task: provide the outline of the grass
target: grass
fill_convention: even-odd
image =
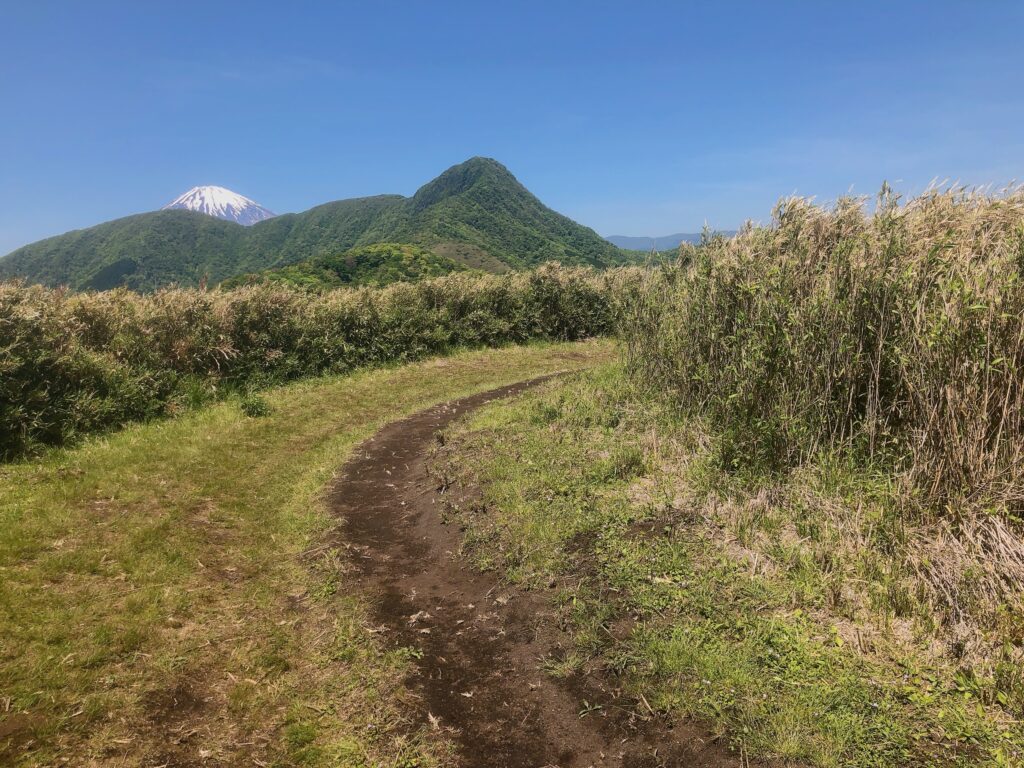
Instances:
[[[466,551],[480,567],[497,569],[524,587],[555,586],[575,640],[562,659],[544,660],[548,673],[564,677],[585,666],[603,668],[642,701],[672,717],[697,716],[745,753],[773,758],[785,764],[823,766],[1010,766],[1024,759],[1024,688],[1021,684],[1021,612],[1007,603],[1001,624],[952,622],[933,610],[919,565],[925,551],[942,543],[928,523],[910,520],[897,502],[890,475],[840,460],[821,460],[784,474],[725,469],[720,460],[721,438],[701,419],[685,416],[673,400],[637,386],[617,364],[553,382],[514,401],[490,404],[450,431],[436,465],[449,484],[480,488],[483,497],[468,510],[451,510],[467,530]]]
[[[248,393],[229,404],[5,469],[0,560],[4,616],[0,738],[43,761],[66,747],[97,762],[127,756],[160,760],[166,750],[239,762],[254,753],[287,763],[402,764],[443,760],[443,746],[401,723],[403,651],[383,652],[367,631],[359,602],[345,591],[343,546],[322,536],[328,521],[317,495],[348,448],[383,420],[435,400],[555,366],[559,348],[481,354],[415,367],[256,393],[272,383],[358,366],[411,360],[457,347],[541,338],[567,340],[618,329],[626,352],[624,370],[614,366],[487,409],[450,442],[450,474],[485,493],[484,514],[462,515],[472,557],[525,586],[556,584],[577,645],[541,664],[560,678],[602,664],[650,708],[702,718],[746,753],[817,766],[1019,765],[1024,751],[1024,280],[1024,191],[1005,191],[933,190],[904,204],[886,188],[870,215],[863,199],[842,199],[829,209],[798,199],[782,200],[771,224],[681,249],[677,260],[654,269],[594,273],[550,267],[509,277],[454,275],[413,285],[316,295],[271,288],[75,296],[14,285],[1,291],[10,360],[0,381],[0,451],[9,458],[122,423],[180,411],[232,391]],[[502,169],[475,161],[416,193],[421,202],[461,185],[465,172],[485,182]]]
[[[1024,578],[1024,552],[1012,531],[1024,508],[1024,190],[933,189],[904,203],[885,186],[872,212],[865,198],[843,198],[827,209],[800,197],[781,200],[768,227],[745,227],[732,239],[713,237],[699,248],[684,246],[677,261],[648,272],[627,302],[620,334],[629,352],[629,368],[671,396],[688,413],[709,419],[720,439],[719,462],[731,469],[785,471],[836,453],[865,465],[883,465],[903,483],[905,505],[919,515],[963,522],[960,539],[987,553],[1013,582]],[[994,601],[1006,596],[999,579],[985,574],[984,587]],[[952,611],[965,610],[953,593],[943,595]]]
[[[609,356],[607,342],[512,347],[464,354],[401,367],[305,381],[90,440],[80,447],[0,468],[0,762],[18,765],[126,765],[209,759],[228,764],[285,765],[424,766],[443,764],[447,746],[409,721],[410,694],[401,687],[410,659],[408,649],[385,649],[367,623],[365,605],[347,585],[347,554],[324,501],[324,489],[355,444],[387,422],[437,402],[552,371],[582,367]]]

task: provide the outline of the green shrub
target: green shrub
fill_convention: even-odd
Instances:
[[[241,411],[247,416],[254,418],[264,417],[270,414],[271,408],[265,399],[255,392],[249,392],[240,399],[239,406]]]
[[[11,282],[0,283],[0,459],[9,460],[44,447],[64,444],[80,436],[136,420],[161,416],[206,401],[217,392],[245,391],[306,376],[347,371],[357,367],[413,360],[463,347],[520,343],[534,339],[571,340],[612,332],[616,310],[613,293],[639,273],[630,269],[609,273],[547,265],[531,272],[496,275],[459,273],[429,281],[316,293],[279,285],[253,285],[230,290],[167,289],[143,296],[124,289],[105,292],[72,293]]]

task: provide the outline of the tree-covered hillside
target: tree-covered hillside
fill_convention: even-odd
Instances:
[[[421,243],[430,246],[447,243],[464,243],[474,246],[514,268],[524,268],[551,260],[569,264],[607,265],[618,261],[620,251],[591,230],[546,207],[532,194],[499,162],[486,158],[474,158],[450,169],[418,190],[414,196],[380,217],[375,228],[364,237]]]
[[[345,253],[308,259],[285,266],[231,278],[222,283],[222,287],[230,288],[248,284],[273,283],[316,290],[325,290],[342,287],[367,286],[383,286],[391,283],[437,277],[467,269],[461,264],[417,245],[392,243],[378,243],[351,249]]]
[[[193,212],[176,210],[139,214],[30,244],[0,259],[0,279],[17,277],[51,286],[67,285],[75,289],[106,289],[121,285],[143,291],[174,283],[194,286],[205,280],[214,283],[236,276],[345,253],[354,247],[386,242],[415,244],[471,268],[499,272],[527,267],[546,261],[604,266],[622,261],[624,253],[589,229],[547,208],[501,164],[488,158],[473,158],[446,171],[407,199],[399,194],[335,201],[298,214],[283,215],[246,227]]]
[[[123,285],[135,288],[146,288],[173,282],[196,284],[205,271],[216,271],[219,261],[233,258],[239,251],[245,228],[237,224],[192,211],[166,210],[127,217],[41,241],[21,248],[0,260],[0,277],[23,277],[32,282],[52,286],[66,284],[76,289],[96,288],[101,290]]]

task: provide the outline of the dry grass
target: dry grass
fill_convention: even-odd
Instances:
[[[731,240],[715,239],[700,249],[684,249],[679,263],[654,274],[637,294],[625,331],[632,368],[670,389],[689,410],[706,414],[731,435],[724,460],[734,465],[792,466],[823,452],[850,451],[864,459],[896,462],[917,494],[953,515],[964,507],[996,506],[1019,514],[1024,494],[1024,191],[1010,190],[998,195],[958,189],[930,192],[903,205],[884,189],[872,214],[865,213],[865,199],[844,199],[828,210],[796,197],[780,202],[771,227],[745,229]]]
[[[1010,189],[998,194],[966,189],[933,190],[904,204],[884,189],[870,215],[864,199],[842,199],[830,210],[796,198],[781,201],[769,228],[747,227],[731,240],[714,239],[699,249],[682,249],[679,262],[651,274],[626,304],[625,338],[631,371],[641,380],[667,391],[687,413],[705,418],[716,438],[720,465],[731,472],[780,472],[823,460],[845,462],[892,477],[891,498],[916,522],[932,523],[917,568],[936,607],[957,622],[964,613],[993,614],[1016,594],[1024,552],[1020,524],[1024,511],[1024,190]]]

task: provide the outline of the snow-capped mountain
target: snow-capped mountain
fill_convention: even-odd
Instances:
[[[185,209],[199,212],[222,219],[229,220],[247,226],[275,216],[276,214],[252,200],[225,188],[217,186],[201,186],[190,189],[162,209]]]

